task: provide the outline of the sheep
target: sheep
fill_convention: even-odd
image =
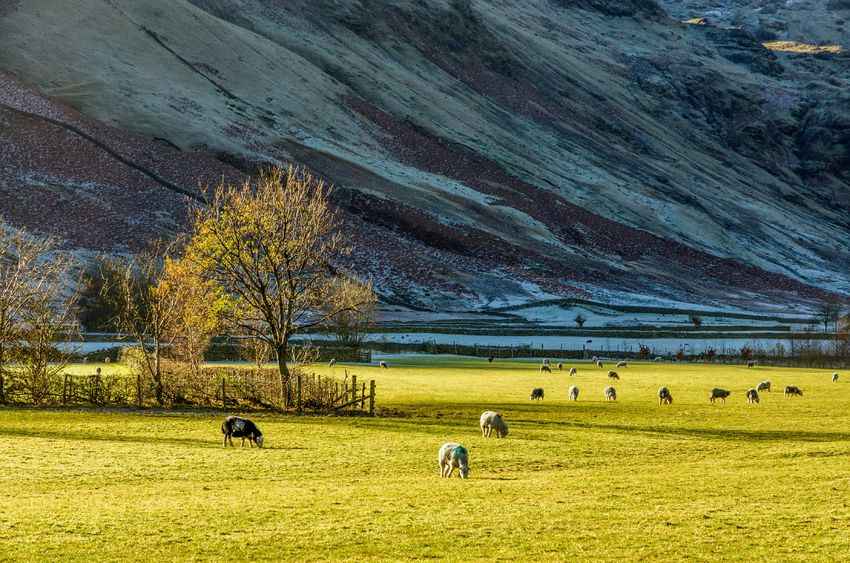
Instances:
[[[763,391],[771,392],[771,383],[769,380],[765,380],[758,384],[756,388],[756,390],[760,392]]]
[[[503,419],[502,414],[492,411],[484,411],[480,417],[480,427],[482,432],[482,436],[489,438],[494,430],[496,431],[496,436],[499,438],[505,438],[508,434],[508,428]]]
[[[379,367],[384,369],[388,369],[388,364],[384,361],[380,361],[379,363]]]
[[[572,376],[576,376],[577,374],[577,369],[574,367],[573,366],[570,370],[569,375]]]
[[[760,400],[758,392],[755,388],[750,388],[746,393],[747,404],[759,404]]]
[[[617,369],[618,368],[626,368],[627,366],[627,362],[625,361],[621,361],[616,364]]]
[[[803,392],[799,387],[795,386],[786,386],[784,392],[785,397],[799,396],[803,397]]]
[[[228,416],[223,422],[221,426],[221,430],[224,435],[224,446],[226,447],[229,443],[233,447],[232,437],[242,438],[242,445],[244,448],[245,439],[248,438],[251,448],[255,442],[259,448],[263,448],[264,436],[258,427],[250,420],[235,416]]]
[[[470,470],[469,465],[469,455],[467,449],[459,443],[449,442],[442,445],[438,454],[438,461],[441,477],[448,478],[452,475],[454,468],[458,468],[460,478],[464,479],[468,478]]]
[[[547,357],[547,359],[543,359],[543,365],[548,366],[550,365],[550,361]]]
[[[717,399],[723,400],[724,405],[726,399],[731,393],[730,391],[720,388],[713,388],[710,395],[709,400],[713,405]]]
[[[602,364],[601,360],[597,360],[596,363],[597,367],[601,369],[604,367],[603,362]]]
[[[332,358],[329,362],[329,367],[334,367],[336,363],[336,359],[334,358]]]
[[[540,372],[543,373],[543,372],[552,373],[552,372],[551,368],[547,365],[541,365],[540,368]]]
[[[577,401],[579,394],[579,388],[574,385],[569,388],[568,392],[569,400],[573,401]]]
[[[495,358],[493,356],[489,356],[488,359],[488,363],[493,363],[493,362]]]
[[[592,358],[593,363],[594,362],[598,362],[600,358],[598,356],[594,355]]]
[[[835,383],[837,382],[839,378],[839,374],[837,372],[832,374],[832,382]]]
[[[753,368],[755,367],[757,362],[754,360],[751,360],[747,361],[747,367],[749,368]]]
[[[557,365],[558,370],[561,371],[563,370],[563,363],[560,363],[560,361]]]
[[[606,401],[616,401],[617,396],[615,388],[611,386],[609,386],[604,389],[604,394]]]
[[[614,380],[619,380],[620,378],[617,372],[612,370],[609,370],[608,374],[608,378]]]
[[[544,397],[544,389],[542,388],[534,388],[531,393],[530,398],[530,400],[542,400]]]
[[[672,404],[673,401],[671,393],[667,387],[660,387],[658,393],[659,405],[667,404],[668,405]]]

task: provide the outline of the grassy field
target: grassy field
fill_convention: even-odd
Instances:
[[[385,559],[418,558],[477,559],[838,560],[850,552],[850,375],[835,385],[825,371],[688,365],[633,364],[622,370],[617,403],[602,402],[607,372],[581,363],[578,376],[540,375],[533,363],[409,357],[391,362],[390,370],[349,366],[360,378],[378,380],[378,404],[394,416],[358,418],[251,415],[266,433],[267,449],[222,448],[219,413],[145,413],[0,409],[0,560],[158,560]],[[471,479],[439,479],[435,452],[447,440],[458,440],[470,448]],[[764,395],[760,406],[745,405],[744,389],[768,377],[776,388],[795,383],[806,391],[803,399],[784,399],[780,391]],[[489,407],[503,411],[511,430],[507,440],[482,439],[477,427],[478,414]],[[714,385],[734,391],[726,405],[708,405],[707,394]],[[661,383],[670,387],[676,403],[659,408],[654,394]],[[527,396],[534,385],[546,388],[546,400],[532,404]],[[574,382],[582,391],[577,404],[566,401],[566,388]]]

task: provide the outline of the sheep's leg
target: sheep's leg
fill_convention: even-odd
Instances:
[[[241,439],[241,447],[244,447],[245,439],[243,436]]]
[[[447,465],[447,470],[448,468],[446,475],[447,478],[450,478],[453,472],[454,468],[454,466],[450,463],[448,464]]]
[[[228,437],[226,433],[224,436],[224,444],[223,442],[224,447],[228,447],[227,446]]]

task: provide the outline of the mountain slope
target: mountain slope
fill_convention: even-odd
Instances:
[[[744,31],[676,23],[650,0],[625,2],[541,0],[520,3],[495,1],[232,1],[31,0],[0,11],[0,69],[39,89],[47,99],[123,132],[185,164],[175,182],[185,192],[224,173],[234,178],[261,162],[302,162],[337,184],[335,197],[357,248],[349,267],[373,278],[387,297],[422,306],[454,307],[550,295],[649,295],[655,298],[700,303],[799,302],[818,297],[818,288],[850,290],[850,126],[846,57],[791,62],[767,50]],[[154,216],[139,233],[125,230],[112,242],[125,245],[148,238],[159,229],[179,229],[182,196],[146,175],[152,210],[161,205],[170,217]],[[85,170],[59,173],[72,201],[119,202],[128,180],[115,177],[82,195],[68,187],[88,181]],[[6,168],[6,194],[18,192],[15,181],[35,189],[33,164],[19,161]],[[34,201],[2,214],[14,224],[40,227]],[[10,143],[32,125],[13,125],[5,131]],[[134,223],[132,206],[116,204],[115,213]],[[90,241],[68,236],[70,246],[95,247]],[[104,156],[80,152],[82,162]]]

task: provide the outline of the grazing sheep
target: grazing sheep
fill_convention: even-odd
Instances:
[[[833,383],[837,382],[839,378],[839,374],[837,373],[833,373],[832,377],[832,381]]]
[[[795,386],[786,386],[783,394],[787,397],[796,396],[803,396],[803,392],[799,387]]]
[[[493,363],[493,362],[495,358],[493,356],[489,356],[491,357],[488,357],[488,361],[489,363]]]
[[[334,358],[332,358],[329,362],[329,367],[334,367],[336,363],[336,359]]]
[[[551,368],[547,365],[541,365],[540,370],[541,374],[543,372],[552,373],[552,372]]]
[[[604,367],[603,363],[599,360],[597,360],[596,363],[597,367],[601,369]]]
[[[747,404],[756,404],[760,403],[759,395],[757,390],[751,387],[746,393]]]
[[[485,411],[480,418],[480,426],[483,436],[489,438],[495,429],[498,438],[502,438],[508,436],[508,428],[503,419],[502,414],[492,411]]]
[[[557,366],[558,370],[561,371],[563,370],[563,363],[558,363]]]
[[[755,367],[757,362],[754,360],[749,360],[747,363],[747,367],[749,368],[753,368]]]
[[[244,448],[245,439],[248,438],[251,448],[255,442],[262,449],[264,441],[263,435],[259,428],[250,420],[235,416],[228,416],[223,422],[221,426],[221,430],[224,435],[224,446],[226,447],[229,443],[233,447],[232,437],[242,438],[242,445]]]
[[[726,399],[731,393],[730,391],[720,388],[713,388],[710,395],[710,401],[713,405],[717,399],[723,400],[724,405]]]
[[[530,398],[530,400],[542,400],[544,397],[544,389],[542,388],[534,388],[531,393]]]
[[[623,368],[627,367],[627,362],[625,361],[621,361],[616,364],[617,369],[618,368]]]
[[[673,401],[671,393],[667,387],[661,387],[658,392],[659,405],[667,404],[668,405],[672,404]]]
[[[464,479],[468,478],[470,470],[469,467],[469,455],[467,449],[463,446],[457,443],[450,442],[442,445],[438,454],[438,461],[441,477],[448,478],[452,475],[454,468],[458,468],[460,478]]]
[[[573,401],[577,401],[579,394],[579,389],[578,387],[573,385],[569,388],[568,392],[569,400]]]
[[[550,364],[550,360],[548,359],[544,359],[542,363],[544,364],[542,365],[549,366]]]
[[[615,371],[610,370],[608,373],[608,378],[610,379],[619,380],[620,378],[617,372]]]
[[[617,397],[616,391],[614,387],[610,386],[609,386],[604,389],[604,394],[606,401],[616,401]]]
[[[572,376],[576,376],[577,374],[577,369],[574,367],[573,366],[570,370],[569,375]]]
[[[388,369],[388,366],[386,362],[384,361],[380,361],[379,364],[380,367],[384,369]]]
[[[598,362],[600,358],[598,356],[594,355],[592,358],[593,363],[594,362]]]
[[[756,388],[756,390],[760,392],[763,391],[771,392],[771,383],[769,380],[765,380],[758,384]]]

